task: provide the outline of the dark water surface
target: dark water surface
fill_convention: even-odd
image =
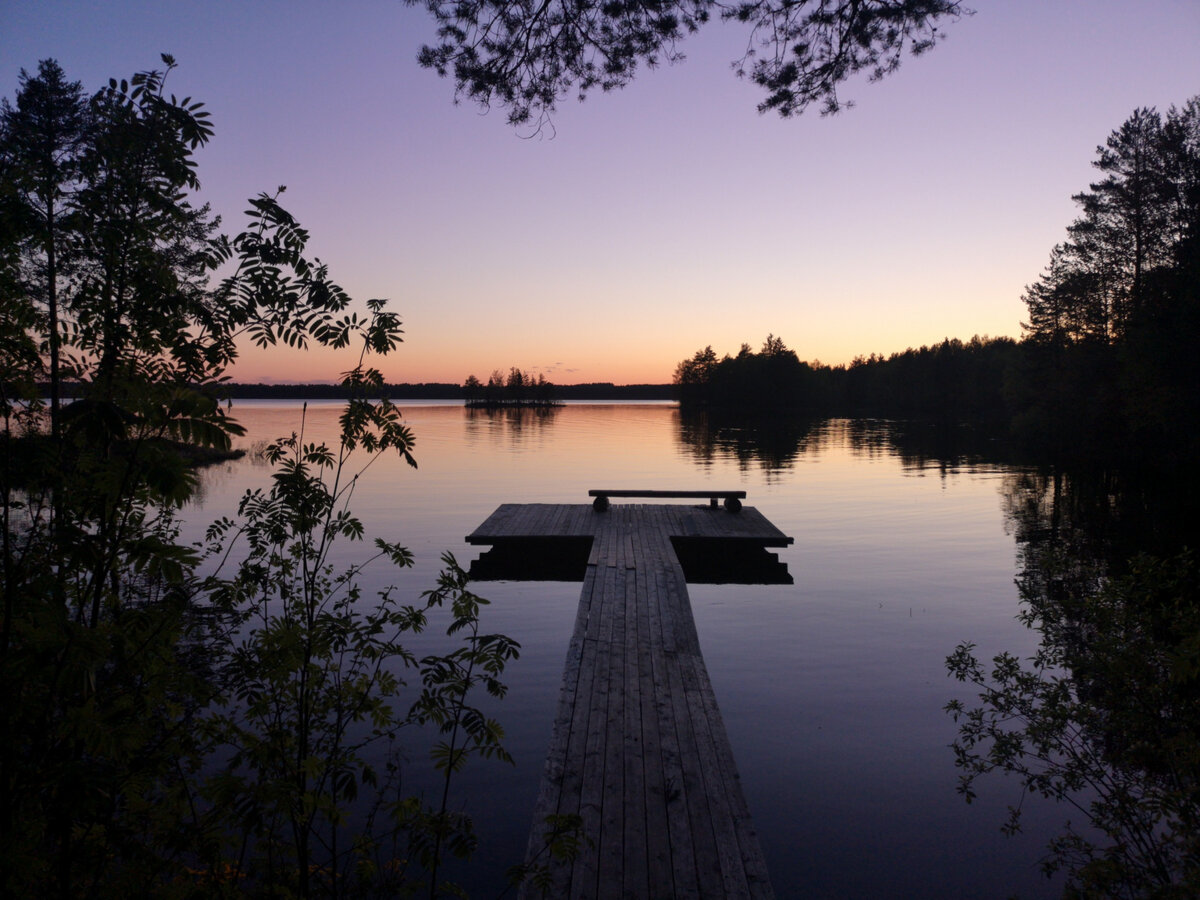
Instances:
[[[985,657],[1004,649],[1031,656],[1036,637],[1017,622],[1016,553],[1009,509],[1021,472],[967,453],[936,458],[904,442],[889,423],[834,420],[759,431],[688,422],[671,404],[577,404],[549,413],[468,411],[460,406],[401,403],[416,438],[417,471],[398,460],[379,459],[362,475],[351,504],[370,536],[402,541],[417,555],[412,570],[368,572],[364,597],[392,583],[413,596],[434,585],[442,552],[451,550],[465,566],[477,552],[462,540],[502,502],[587,502],[588,488],[734,488],[796,542],[781,553],[794,585],[693,585],[689,589],[704,654],[778,897],[985,898],[1057,896],[1058,888],[1036,868],[1046,841],[1067,815],[1050,804],[1026,805],[1024,835],[1007,839],[998,831],[1007,805],[1020,799],[1018,784],[1000,778],[981,784],[981,796],[969,807],[957,794],[951,744],[956,727],[941,708],[954,696],[970,697],[945,674],[944,659],[961,640],[974,640]],[[475,761],[455,785],[456,801],[475,815],[482,846],[464,881],[474,898],[496,896],[506,868],[523,855],[580,585],[560,582],[485,582],[475,590],[492,601],[483,626],[520,640],[523,656],[506,672],[510,695],[495,707],[517,766]],[[244,489],[265,485],[271,469],[250,458],[208,470],[199,509],[186,514],[194,533],[211,517],[232,513]],[[301,428],[301,404],[243,401],[233,411],[248,430],[245,446]],[[339,405],[311,403],[304,424],[306,440],[334,439]],[[429,788],[419,735],[412,735],[410,789]],[[346,544],[338,562],[359,560],[364,547]]]

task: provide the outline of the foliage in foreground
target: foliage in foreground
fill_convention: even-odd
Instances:
[[[954,746],[957,764],[964,772],[958,789],[970,802],[978,778],[998,771],[1015,776],[1021,784],[1021,801],[1011,806],[1005,832],[1018,832],[1024,797],[1034,795],[1067,803],[1079,814],[1052,843],[1043,866],[1048,875],[1063,868],[1068,874],[1067,897],[1184,898],[1200,893],[1200,559],[1187,550],[1173,559],[1138,558],[1126,576],[1105,580],[1095,569],[1057,553],[1021,581],[1027,624],[1038,629],[1044,639],[1036,656],[1025,663],[1008,653],[997,654],[989,668],[974,655],[974,644],[964,643],[946,660],[951,675],[979,689],[978,705],[969,707],[957,699],[946,706],[960,726]]]
[[[375,299],[360,316],[320,262],[306,255],[308,235],[271,195],[252,199],[247,229],[230,240],[189,196],[198,186],[193,155],[212,135],[202,105],[164,93],[166,70],[111,83],[88,100],[52,60],[23,75],[15,104],[0,103],[0,511],[3,517],[3,604],[0,636],[0,896],[441,896],[456,889],[439,878],[439,861],[474,847],[468,816],[448,814],[449,778],[471,755],[505,759],[502,728],[472,704],[478,687],[502,696],[501,674],[520,649],[509,638],[480,633],[481,599],[468,592],[464,573],[448,555],[440,585],[415,604],[402,604],[389,587],[368,599],[359,584],[363,566],[372,561],[407,567],[412,556],[399,544],[377,539],[369,559],[341,571],[330,562],[334,542],[365,538],[349,506],[361,470],[385,452],[413,461],[413,438],[395,405],[378,398],[383,376],[364,364],[367,353],[390,353],[400,341],[399,319]],[[215,522],[201,547],[181,543],[177,513],[197,485],[185,452],[198,447],[225,449],[241,429],[213,397],[244,335],[261,344],[362,346],[357,363],[342,379],[349,396],[335,447],[305,440],[303,431],[271,445],[271,486],[246,494],[236,518]],[[428,805],[399,792],[398,731],[421,722],[435,723],[445,736],[431,751],[446,780],[439,803]],[[417,660],[401,641],[447,604],[457,648]],[[402,692],[407,671],[419,674],[421,689],[406,701]],[[68,404],[61,385],[73,381],[79,396]]]

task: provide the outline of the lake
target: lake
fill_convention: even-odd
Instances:
[[[411,570],[367,570],[364,596],[393,583],[413,596],[434,586],[442,552],[452,551],[464,566],[479,552],[462,539],[504,502],[586,503],[588,488],[736,489],[796,543],[780,553],[794,585],[690,585],[689,591],[704,655],[779,898],[1057,897],[1062,884],[1045,880],[1036,866],[1048,839],[1069,815],[1051,803],[1027,802],[1024,834],[1010,839],[999,833],[1007,805],[1020,801],[1019,784],[999,777],[979,783],[980,797],[968,806],[956,792],[957,775],[950,746],[957,729],[942,707],[953,697],[972,698],[946,675],[944,660],[961,640],[975,641],[986,658],[1004,649],[1031,656],[1037,637],[1017,621],[1017,552],[1010,509],[1023,471],[972,452],[935,456],[922,451],[921,435],[887,422],[831,420],[772,429],[717,428],[684,417],[673,404],[572,403],[549,412],[465,410],[461,405],[400,402],[416,438],[417,469],[383,458],[363,472],[351,504],[370,536],[400,541],[416,554]],[[580,588],[576,582],[476,582],[475,591],[490,600],[483,625],[519,640],[523,655],[505,672],[510,696],[496,705],[516,766],[476,760],[455,784],[456,802],[475,816],[482,847],[462,880],[476,897],[495,896],[507,866],[520,861],[526,842]],[[246,488],[265,486],[271,469],[249,457],[206,469],[198,503],[186,513],[189,535],[198,536],[208,519],[232,513]],[[301,429],[302,404],[241,400],[233,413],[249,432],[235,443],[247,446]],[[305,440],[335,440],[339,404],[314,401],[304,416]],[[429,783],[415,735],[409,789]],[[362,544],[344,544],[338,562],[349,564],[368,551]]]

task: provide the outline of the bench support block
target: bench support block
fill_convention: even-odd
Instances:
[[[589,491],[589,496],[594,497],[593,506],[596,512],[605,512],[610,506],[610,497],[635,498],[709,498],[711,508],[717,508],[719,500],[723,500],[726,511],[737,513],[742,507],[741,498],[746,497],[746,492],[739,490],[701,490],[697,491],[681,490],[632,490],[626,489],[610,490],[594,489]]]

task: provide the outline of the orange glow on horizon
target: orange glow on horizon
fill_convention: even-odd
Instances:
[[[470,374],[485,381],[494,370],[506,373],[514,366],[558,384],[610,383],[618,385],[671,383],[676,365],[710,344],[718,356],[736,355],[743,340],[757,353],[768,332],[725,340],[719,335],[673,340],[670,347],[643,349],[638,355],[597,352],[594,345],[583,343],[567,352],[549,352],[516,344],[511,348],[490,346],[474,348],[459,346],[452,351],[406,342],[386,356],[368,356],[364,364],[379,369],[388,383],[437,383],[462,384]],[[229,373],[233,381],[241,383],[335,383],[359,359],[356,352],[315,347],[304,351],[281,346],[264,349],[256,347],[243,348],[239,359]],[[848,365],[856,356],[886,355],[941,342],[945,338],[969,340],[973,337],[1019,337],[1019,324],[1014,316],[1014,326],[1003,330],[974,329],[957,332],[930,327],[922,332],[888,338],[864,323],[860,340],[846,346],[811,341],[806,344],[795,343],[783,328],[772,331],[803,361],[816,365]]]
[[[393,4],[349,13],[319,4],[291,4],[282,19],[272,4],[194,5],[183,29],[176,6],[74,5],[66,18],[51,4],[9,4],[0,37],[10,100],[19,68],[52,56],[89,90],[157,63],[156,47],[180,59],[169,90],[202,101],[213,116],[215,138],[196,155],[202,189],[192,201],[209,204],[229,235],[245,227],[246,198],[287,184],[284,205],[311,235],[306,253],[329,264],[331,277],[359,302],[384,296],[404,323],[405,344],[374,363],[390,383],[455,382],[515,366],[556,383],[668,383],[678,362],[710,344],[719,356],[776,335],[804,361],[837,365],[955,338],[1019,336],[1024,287],[1037,279],[1077,211],[1071,197],[1094,180],[1094,150],[1136,107],[1181,104],[1196,93],[1198,5],[1161,0],[1146,4],[1105,3],[1082,31],[1073,5],[1014,0],[958,22],[942,45],[875,85],[857,79],[846,87],[857,106],[840,116],[782,119],[757,113],[758,90],[728,71],[744,50],[744,36],[715,27],[687,39],[687,64],[642,73],[624,90],[596,95],[584,105],[563,101],[548,132],[528,141],[494,115],[451,103],[451,87],[408,59],[434,27],[424,10]],[[246,347],[228,376],[240,382],[334,382],[358,361],[358,352]],[[335,65],[296,68],[286,52],[316,40]],[[288,35],[263,46],[264,32]]]

